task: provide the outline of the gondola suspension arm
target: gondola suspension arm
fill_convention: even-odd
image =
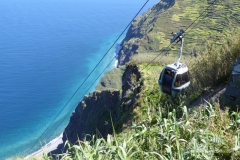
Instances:
[[[182,51],[183,47],[184,39],[182,35],[184,32],[184,31],[182,28],[179,32],[174,34],[175,33],[172,33],[174,37],[170,40],[170,43],[172,43],[176,41],[178,39],[180,40],[176,42],[182,41],[181,42],[180,49],[180,52],[178,56],[178,60],[173,64],[178,68],[179,67],[179,63],[182,55]]]
[[[179,65],[179,62],[181,58],[182,54],[183,45],[184,41],[184,38],[182,37],[180,37],[181,44],[180,48],[180,52],[179,53],[178,59],[174,65],[178,66],[177,67],[178,69]]]

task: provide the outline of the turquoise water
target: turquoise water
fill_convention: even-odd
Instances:
[[[44,144],[61,133],[68,122],[70,114],[81,98],[106,66],[115,56],[115,48],[111,49],[101,63],[68,104],[65,108],[64,106],[68,101],[116,39],[146,1],[144,0],[115,0],[115,1],[103,0],[99,1],[93,0],[84,1],[80,0],[2,0],[0,7],[0,51],[1,55],[0,62],[0,153],[0,159],[5,159],[9,157],[23,156],[40,148],[40,142],[33,146],[41,135],[40,141]],[[62,112],[42,137],[42,134],[61,109]],[[150,0],[144,10],[145,11],[158,1],[156,0]],[[89,89],[93,92],[96,83]],[[113,68],[114,60],[111,65],[108,69]],[[59,124],[66,115],[63,123]],[[120,37],[119,44],[124,37]]]

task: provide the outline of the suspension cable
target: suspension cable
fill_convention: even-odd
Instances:
[[[82,96],[80,99],[82,99],[88,92],[96,82],[102,75],[110,65],[115,59],[115,56],[107,65],[95,80],[86,91]],[[153,11],[161,1],[157,3],[154,8],[152,8],[148,15],[148,17],[147,15],[143,22],[139,27],[138,25],[138,28],[133,31],[130,37],[130,38],[134,36],[134,35],[146,21],[150,16],[153,12]],[[78,103],[71,108],[71,109],[62,120],[57,126],[55,130],[53,131],[49,137],[51,137],[54,131],[56,131],[59,126],[61,125],[71,112],[74,108],[75,107],[76,107]],[[156,12],[154,16],[156,16],[157,13]]]
[[[138,15],[146,5],[149,1],[150,0],[147,0],[142,6],[136,14],[125,28],[114,42],[112,45],[107,51],[104,55],[92,70],[81,84],[73,94],[62,108],[50,123],[48,126],[42,133],[35,142],[30,149],[29,152],[31,152],[31,151],[43,135],[49,128],[57,118],[63,110],[69,103],[72,99],[77,93],[79,90],[87,80],[93,72],[101,62],[111,49],[117,42],[120,38],[125,32],[129,27],[133,21]]]

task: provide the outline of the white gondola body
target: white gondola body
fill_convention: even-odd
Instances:
[[[162,92],[174,97],[178,95],[178,94],[182,92],[190,85],[190,81],[188,67],[184,64],[179,62],[178,64],[176,63],[167,65],[162,71],[159,78],[158,83]],[[169,74],[170,71],[170,76]]]

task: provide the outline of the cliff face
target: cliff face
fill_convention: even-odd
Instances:
[[[116,117],[119,112],[120,97],[120,93],[117,91],[103,91],[101,92],[94,92],[90,95],[84,98],[78,105],[70,119],[70,122],[66,128],[64,132],[63,141],[69,140],[69,141],[73,143],[77,141],[79,139],[78,138],[82,140],[84,138],[85,134],[96,134],[100,133],[104,135],[107,133],[111,133],[111,122],[109,122],[110,117],[110,113],[111,111],[113,117]]]
[[[136,65],[128,65],[125,70],[122,77],[122,87],[120,91],[104,90],[100,92],[95,91],[87,96],[79,103],[71,117],[69,123],[65,129],[63,136],[63,143],[68,139],[71,143],[75,143],[78,139],[83,140],[87,134],[92,135],[94,134],[104,138],[109,134],[113,133],[111,118],[113,122],[115,130],[121,130],[123,124],[127,122],[133,110],[133,108],[138,99],[138,95],[140,92],[142,84],[141,75]],[[149,10],[145,13],[134,20],[127,33],[126,36],[121,45],[122,47],[119,53],[119,65],[123,65],[128,62],[131,56],[136,53],[139,43],[140,39],[144,37],[144,35],[152,30],[154,26],[154,23],[157,19],[159,14],[174,4],[176,0],[163,0],[155,5]]]
[[[137,96],[140,91],[141,85],[140,80],[141,76],[139,70],[135,65],[133,66],[128,66],[125,71],[122,78],[123,85],[122,86],[122,91],[112,91],[108,90],[99,92],[94,92],[85,97],[78,105],[75,110],[70,119],[69,123],[65,129],[63,136],[63,141],[69,140],[71,143],[75,143],[78,139],[83,140],[86,134],[94,135],[92,134],[98,135],[105,138],[108,134],[112,134],[113,130],[112,132],[111,116],[116,130],[122,127],[121,126],[127,119],[126,113],[130,114],[133,106],[136,101],[138,96]]]
[[[118,54],[120,55],[118,57],[119,65],[123,65],[128,62],[129,62],[131,56],[138,53],[135,51],[137,50],[139,45],[140,45],[140,40],[147,34],[145,33],[151,32],[154,26],[154,23],[157,19],[160,13],[164,12],[167,9],[173,5],[174,5],[175,1],[176,0],[162,0],[162,1],[158,3],[142,15],[136,18],[131,25],[126,35],[126,36],[121,45],[122,47]]]

